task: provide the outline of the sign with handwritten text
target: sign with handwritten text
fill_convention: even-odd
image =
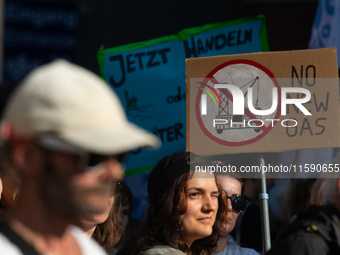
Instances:
[[[253,18],[243,19],[182,30],[178,34],[155,39],[149,41],[136,43],[98,51],[101,75],[114,90],[120,98],[130,121],[146,129],[160,137],[163,144],[162,148],[157,151],[144,150],[135,152],[127,164],[127,175],[149,170],[164,156],[179,150],[185,150],[186,124],[186,102],[185,71],[185,59],[192,57],[203,57],[219,55],[268,51],[264,15]]]

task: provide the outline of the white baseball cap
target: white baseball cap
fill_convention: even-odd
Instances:
[[[90,152],[102,154],[116,154],[124,152],[140,147],[159,147],[161,143],[158,137],[129,122],[119,99],[112,89],[97,75],[81,67],[63,60],[57,60],[32,71],[24,80],[10,99],[4,112],[3,122],[11,126],[14,134],[24,134],[36,136],[47,134],[52,134],[79,148]]]

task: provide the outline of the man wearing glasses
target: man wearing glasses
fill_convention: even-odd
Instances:
[[[232,173],[220,173],[216,175],[217,181],[226,194],[227,199],[228,217],[228,222],[222,227],[222,231],[223,237],[219,239],[215,254],[216,255],[259,255],[255,250],[241,247],[235,243],[230,240],[229,235],[235,227],[235,225],[240,214],[246,208],[247,202],[241,195],[243,182],[238,176]],[[220,161],[219,164],[223,164]]]
[[[118,182],[123,176],[122,162],[125,153],[135,148],[148,146],[157,148],[160,139],[128,122],[123,109],[118,98],[101,78],[80,67],[62,60],[58,60],[32,71],[11,98],[5,110],[1,128],[2,138],[10,150],[10,159],[22,178],[20,196],[17,205],[8,212],[6,220],[0,224],[0,254],[52,254],[57,255],[74,254],[105,254],[99,246],[81,235],[81,230],[75,227],[70,227],[81,215],[101,213],[106,208],[107,198],[112,192],[112,182]]]

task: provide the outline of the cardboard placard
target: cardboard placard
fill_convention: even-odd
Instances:
[[[257,152],[275,152],[291,150],[340,147],[339,94],[339,84],[336,53],[335,47],[327,49],[258,53],[187,59],[186,64],[187,86],[187,132],[186,149],[203,156],[225,154]],[[235,114],[234,110],[243,108],[244,113]],[[266,116],[263,111],[276,108]],[[302,103],[306,98],[310,92],[310,101]],[[243,96],[237,97],[236,91]],[[292,104],[291,99],[295,99],[296,103]],[[248,96],[252,99],[248,104]],[[301,102],[300,108],[296,102]],[[225,84],[232,85],[226,88]],[[230,88],[235,89],[234,93]]]

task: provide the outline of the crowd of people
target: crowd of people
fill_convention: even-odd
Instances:
[[[176,152],[161,159],[149,174],[148,183],[149,204],[145,222],[140,222],[130,217],[133,207],[133,196],[130,189],[123,181],[124,171],[123,164],[129,151],[137,148],[160,147],[160,141],[158,137],[134,125],[128,121],[118,98],[100,77],[78,66],[61,59],[36,69],[29,74],[11,97],[5,109],[1,123],[0,180],[0,254],[9,255],[37,254],[72,255],[115,254],[119,255],[136,254],[152,255],[165,254],[188,254],[249,255],[263,254],[261,234],[260,211],[256,198],[259,192],[259,184],[257,179],[243,179],[231,173],[196,172],[196,168],[224,163],[219,161],[211,162],[191,152]],[[283,223],[268,254],[334,254],[340,252],[340,177],[335,173],[315,180],[297,180],[292,183],[289,193],[289,219]]]

